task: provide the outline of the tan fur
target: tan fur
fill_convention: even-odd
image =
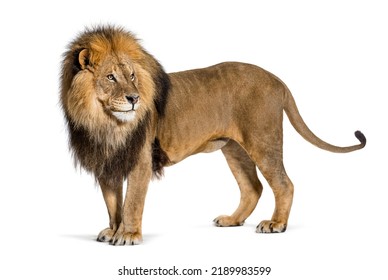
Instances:
[[[311,132],[302,120],[289,90],[277,77],[254,65],[239,63],[223,63],[207,68],[174,73],[167,76],[156,60],[143,49],[132,35],[122,29],[108,26],[85,31],[71,44],[63,62],[61,99],[65,115],[69,126],[70,144],[76,160],[87,170],[94,174],[101,187],[108,210],[110,221],[110,227],[100,232],[97,239],[117,245],[137,244],[142,241],[142,215],[148,184],[154,172],[160,172],[162,167],[177,163],[191,155],[202,152],[210,152],[221,149],[239,185],[241,193],[240,205],[231,216],[221,215],[213,221],[218,226],[241,226],[255,208],[263,189],[256,172],[257,166],[274,191],[276,206],[272,218],[259,224],[256,232],[282,232],[286,230],[292,202],[294,188],[283,167],[282,132],[283,109],[296,129],[306,140],[323,149],[335,152],[348,152],[365,147],[366,139],[359,131],[356,135],[362,144],[349,147],[337,147],[322,141]],[[114,113],[118,110],[128,110],[128,94],[139,94],[139,100],[133,117],[123,120]],[[123,202],[122,182],[127,177],[127,191]],[[111,73],[118,78],[111,84]]]

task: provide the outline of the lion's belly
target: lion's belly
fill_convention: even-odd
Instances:
[[[197,152],[207,153],[210,153],[218,150],[225,146],[229,140],[230,139],[224,138],[220,139],[217,139],[209,142],[201,149]]]
[[[177,163],[190,156],[199,153],[210,153],[219,150],[227,144],[229,140],[228,138],[222,138],[218,139],[212,140],[199,144],[193,145],[171,145],[167,148],[163,149],[163,145],[162,148],[168,157],[170,161],[171,165]]]

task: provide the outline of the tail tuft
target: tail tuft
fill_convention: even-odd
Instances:
[[[365,136],[364,135],[361,131],[356,131],[355,134],[356,138],[360,141],[363,147],[365,146],[367,141]]]

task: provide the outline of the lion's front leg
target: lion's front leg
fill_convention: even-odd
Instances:
[[[109,227],[101,231],[97,237],[97,241],[104,242],[110,242],[113,238],[114,235],[118,229],[122,219],[122,185],[123,181],[119,179],[119,182],[115,182],[111,180],[101,179],[100,177],[99,182],[103,195],[107,208],[109,216]]]
[[[128,176],[127,185],[127,191],[125,197],[122,213],[122,220],[119,227],[110,243],[113,245],[136,245],[142,243],[142,219],[144,204],[149,182],[150,182],[152,174],[152,166],[151,159],[147,157],[140,158],[138,163]]]

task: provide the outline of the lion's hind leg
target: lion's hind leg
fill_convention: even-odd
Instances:
[[[241,192],[240,203],[235,212],[231,216],[224,215],[217,217],[214,221],[215,225],[220,227],[233,226],[238,226],[242,225],[248,216],[252,213],[256,206],[261,195],[263,187],[257,176],[256,165],[250,158],[242,147],[231,139],[226,146],[221,149],[235,178],[238,183]]]
[[[260,170],[272,189],[275,197],[275,209],[273,214],[271,220],[265,220],[259,223],[255,232],[262,233],[276,233],[283,232],[287,229],[287,224],[292,204],[294,188],[292,183],[285,171],[282,160],[282,156],[279,150],[271,149],[270,150],[255,156],[254,157]]]

